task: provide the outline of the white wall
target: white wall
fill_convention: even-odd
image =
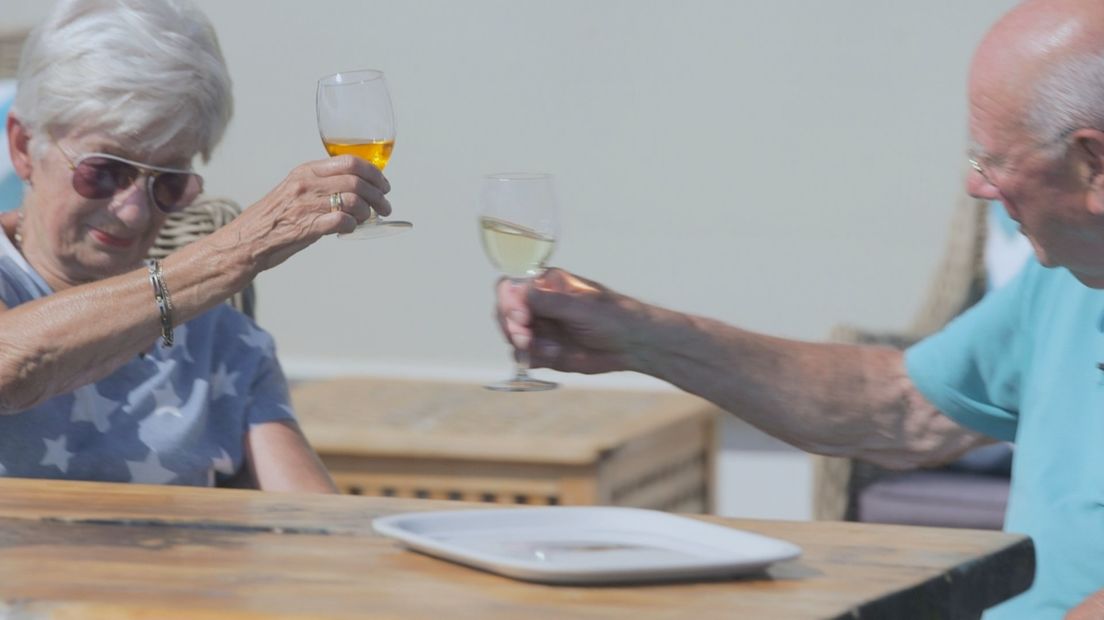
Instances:
[[[901,327],[911,317],[940,253],[959,182],[965,133],[964,88],[968,56],[984,30],[1013,0],[890,2],[879,0],[411,0],[406,2],[353,0],[199,0],[219,31],[236,86],[237,116],[206,174],[210,190],[249,204],[273,186],[297,163],[322,156],[314,121],[314,84],[318,76],[341,69],[377,66],[389,72],[400,132],[389,173],[396,214],[417,223],[413,233],[389,239],[357,242],[326,239],[259,280],[260,321],[274,333],[289,373],[302,376],[344,372],[496,377],[507,370],[506,350],[490,318],[493,272],[481,254],[473,217],[479,175],[505,169],[547,170],[558,174],[563,202],[563,238],[554,262],[651,301],[783,336],[817,340],[839,321],[881,328]],[[47,12],[47,3],[0,0],[0,28],[32,24]],[[805,516],[787,499],[763,516]],[[740,454],[727,453],[728,479],[739,480]],[[790,460],[776,475],[805,486]],[[755,455],[790,454],[777,447]]]

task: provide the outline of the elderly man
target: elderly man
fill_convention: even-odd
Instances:
[[[1016,441],[1012,493],[1005,527],[1033,536],[1038,554],[1036,582],[1026,593],[991,611],[989,618],[1059,618],[1075,607],[1069,617],[1098,617],[1104,597],[1104,347],[1104,81],[1104,2],[1097,0],[1028,0],[1005,16],[985,37],[972,63],[969,87],[972,174],[967,185],[972,196],[1001,201],[1032,243],[1037,257],[1015,281],[992,295],[940,333],[902,354],[893,349],[794,342],[752,333],[721,323],[648,305],[566,272],[552,269],[528,288],[500,284],[499,311],[504,329],[518,348],[530,348],[533,365],[586,373],[632,370],[650,374],[711,400],[767,432],[815,453],[861,457],[893,468],[937,464],[993,439]]]

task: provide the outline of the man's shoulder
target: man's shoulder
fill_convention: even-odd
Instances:
[[[1084,313],[1097,316],[1099,302],[1104,299],[1104,290],[1096,289],[1086,285],[1065,267],[1047,268],[1032,259],[1025,267],[1018,291],[1018,300],[1029,319],[1039,320],[1048,317],[1052,320],[1072,319],[1082,323]]]

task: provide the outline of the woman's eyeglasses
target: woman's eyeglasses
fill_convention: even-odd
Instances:
[[[89,153],[74,157],[59,144],[55,143],[66,158],[73,173],[72,180],[73,189],[81,196],[90,199],[106,199],[131,186],[141,176],[146,175],[146,187],[149,199],[160,210],[165,213],[177,211],[191,204],[203,189],[202,177],[192,171],[152,166],[103,153]]]

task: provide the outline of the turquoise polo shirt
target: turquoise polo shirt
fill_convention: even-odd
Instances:
[[[1014,281],[992,293],[937,334],[906,351],[907,372],[920,392],[944,413],[966,427],[1015,444],[1011,491],[1004,529],[1032,536],[1037,549],[1037,571],[1032,589],[988,612],[987,620],[1006,619],[1057,620],[1088,595],[1104,587],[1104,372],[1097,365],[1104,361],[1104,291],[1086,288],[1065,269],[1045,269],[1033,257]]]

